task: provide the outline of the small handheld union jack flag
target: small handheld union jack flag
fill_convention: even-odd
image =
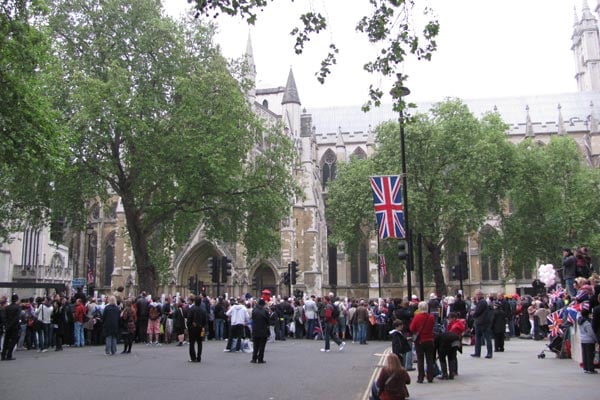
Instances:
[[[374,206],[379,232],[379,239],[396,238],[401,239],[406,237],[405,233],[401,184],[402,181],[400,176],[375,176],[370,178],[374,202]]]

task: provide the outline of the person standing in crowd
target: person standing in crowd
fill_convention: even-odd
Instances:
[[[131,353],[132,346],[136,330],[136,318],[135,311],[132,305],[132,300],[126,300],[124,304],[124,308],[120,315],[121,319],[121,330],[124,343],[124,348],[121,354],[127,354]]]
[[[492,328],[493,312],[490,308],[484,296],[482,291],[478,289],[475,293],[475,298],[476,304],[472,316],[474,320],[475,332],[476,337],[475,340],[475,353],[470,355],[473,357],[481,357],[481,351],[482,341],[485,340],[487,351],[485,358],[492,358],[493,351],[492,346]]]
[[[178,302],[176,306],[175,312],[173,318],[173,329],[174,333],[177,337],[177,342],[178,340],[177,346],[182,347],[185,335],[186,324],[184,306],[184,301],[183,297],[180,297]]]
[[[407,386],[411,381],[409,374],[402,366],[400,360],[397,355],[392,353],[387,355],[385,365],[382,369],[376,381],[376,385],[379,398],[382,400],[404,400],[410,397]]]
[[[394,328],[390,333],[392,340],[392,352],[397,355],[400,360],[402,365],[405,366],[405,355],[410,351],[412,351],[412,347],[405,335],[404,322],[396,318],[393,323]]]
[[[269,322],[270,318],[265,306],[265,302],[262,298],[258,300],[257,306],[252,310],[252,327],[253,351],[251,363],[265,363],[264,356],[265,349],[267,340],[269,336]]]
[[[226,318],[227,318],[225,314],[226,310],[226,306],[222,297],[220,295],[214,307],[214,320],[215,340],[220,341],[224,339],[224,329]]]
[[[499,301],[495,301],[493,307],[493,312],[492,329],[494,340],[494,352],[504,352],[504,344],[506,321],[506,317],[504,309]]]
[[[51,318],[52,323],[54,331],[55,343],[55,351],[62,351],[63,349],[64,338],[66,330],[66,325],[68,321],[66,299],[62,298],[54,301],[53,306],[53,312]]]
[[[7,305],[7,300],[6,296],[0,296],[0,351],[3,342],[3,338],[5,329],[5,308]]]
[[[226,314],[230,319],[230,324],[231,326],[227,345],[225,351],[228,352],[241,351],[242,342],[244,337],[246,322],[250,319],[247,309],[243,303],[243,299],[240,299],[239,303],[232,299],[232,305]],[[233,340],[236,339],[237,343],[235,349],[232,348]]]
[[[367,325],[369,321],[369,311],[364,300],[361,299],[357,308],[354,314],[355,322],[358,327],[358,336],[357,340],[359,344],[363,345],[367,345]]]
[[[590,305],[588,301],[584,301],[581,305],[580,315],[577,320],[581,344],[582,361],[584,372],[590,374],[597,374],[594,365],[594,361],[595,345],[598,340],[589,319],[590,310],[589,309]]]
[[[571,249],[565,247],[563,250],[562,273],[564,282],[569,295],[572,297],[576,297],[576,290],[574,286],[574,282],[576,277],[576,259],[571,250]]]
[[[13,356],[13,350],[17,342],[20,322],[21,308],[18,303],[18,295],[14,294],[11,297],[11,303],[7,306],[4,307],[4,327],[5,331],[4,338],[4,342],[2,347],[0,360],[7,361],[16,360]]]
[[[105,338],[105,355],[115,355],[117,348],[117,340],[119,332],[120,316],[120,311],[116,303],[116,296],[109,296],[108,300],[108,304],[104,309],[102,317],[103,321],[102,330],[103,335]]]
[[[188,309],[187,319],[187,323],[189,334],[189,362],[195,362],[200,363],[202,354],[202,343],[205,333],[204,329],[207,322],[208,317],[204,307],[202,307],[202,298],[198,295],[194,301],[194,305]],[[196,344],[197,346],[197,352],[196,349]]]
[[[140,342],[145,343],[147,342],[148,314],[148,301],[146,297],[146,292],[142,291],[136,302],[137,327],[137,337],[136,342]]]
[[[334,305],[331,302],[331,298],[327,296],[324,297],[325,305],[325,321],[324,325],[325,347],[320,350],[322,352],[330,352],[330,340],[333,340],[339,347],[339,351],[343,350],[346,344],[346,343],[339,339],[337,335],[337,320],[339,316],[339,309],[336,314]]]
[[[83,326],[86,315],[86,307],[82,302],[81,298],[77,298],[76,300],[74,314],[74,347],[83,347],[85,344],[85,339],[83,330]]]
[[[417,356],[417,362],[418,376],[417,383],[423,383],[425,374],[429,383],[433,382],[434,374],[435,352],[434,337],[435,317],[428,312],[429,307],[427,302],[421,301],[418,305],[417,310],[410,325],[409,329],[412,334],[418,336],[414,342]],[[427,368],[425,373],[425,362]]]
[[[36,311],[36,318],[42,323],[41,328],[38,332],[38,351],[43,352],[47,352],[50,345],[51,338],[50,338],[52,327],[51,323],[51,319],[53,308],[50,304],[50,300],[48,297],[44,297],[41,301]]]
[[[318,311],[317,306],[315,300],[315,295],[311,295],[304,303],[304,313],[306,320],[306,339],[313,339],[315,332],[315,327],[317,323]]]
[[[147,345],[153,345],[160,346],[159,340],[160,336],[160,327],[161,319],[160,321],[161,312],[161,308],[159,302],[153,301],[148,304],[148,309],[147,332],[148,340]]]

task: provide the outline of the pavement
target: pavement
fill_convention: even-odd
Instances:
[[[123,398],[130,400],[145,400],[179,398],[188,398],[212,400],[231,399],[241,400],[330,399],[367,400],[371,382],[375,379],[391,343],[372,341],[366,346],[349,343],[341,353],[333,342],[329,353],[320,352],[323,341],[289,340],[267,344],[265,357],[267,364],[250,364],[250,353],[224,353],[225,342],[205,341],[202,363],[188,363],[187,347],[177,347],[173,344],[156,347],[135,344],[131,355],[105,356],[103,346],[68,348],[61,352],[50,351],[45,353],[30,351],[15,352],[16,361],[0,361],[0,394],[6,399],[71,399],[100,400]],[[537,357],[542,350],[547,349],[545,341],[513,339],[505,343],[505,353],[496,353],[492,359],[470,357],[473,347],[464,346],[464,354],[459,355],[459,374],[454,381],[436,380],[432,383],[416,384],[416,371],[410,371],[412,383],[409,387],[411,400],[430,399],[461,400],[479,397],[488,400],[513,398],[555,400],[594,400],[600,398],[600,375],[585,374],[572,359],[558,359],[553,352],[547,352],[544,360]]]

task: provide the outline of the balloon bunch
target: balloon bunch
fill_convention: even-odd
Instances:
[[[540,281],[544,283],[546,287],[550,287],[556,283],[556,273],[552,264],[543,264],[538,267],[537,274]]]

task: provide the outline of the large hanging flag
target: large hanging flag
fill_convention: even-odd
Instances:
[[[376,176],[370,178],[374,202],[374,206],[379,232],[379,239],[394,238],[405,238],[405,233],[401,184],[402,181],[400,176]]]

